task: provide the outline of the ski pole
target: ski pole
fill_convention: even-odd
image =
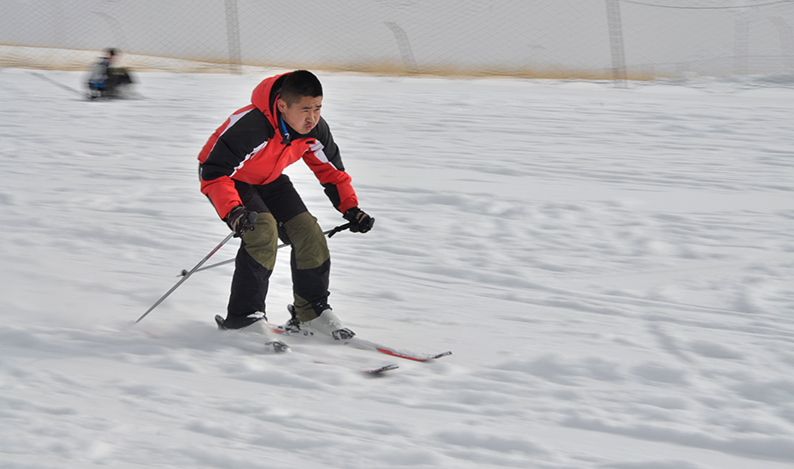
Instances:
[[[84,93],[76,89],[63,84],[52,79],[46,76],[39,73],[33,72],[29,72],[29,73],[53,84],[61,88],[77,94],[84,98],[87,96]]]
[[[144,318],[154,309],[160,304],[195,272],[213,255],[225,245],[232,237],[236,236],[236,232],[231,232],[196,265],[188,272],[167,292],[158,300],[140,317],[133,323],[136,324]],[[252,225],[256,220],[257,216],[257,212],[251,212],[248,219]]]
[[[189,272],[189,271],[184,268],[178,276],[179,277],[184,277],[193,273],[202,271],[207,270],[234,262],[236,260],[233,258],[227,260],[206,266]],[[330,230],[325,231],[323,234],[328,236],[330,238],[337,233],[345,230],[350,227],[350,223],[338,226]],[[284,243],[277,246],[277,249],[280,249],[284,247],[289,245],[289,243]]]

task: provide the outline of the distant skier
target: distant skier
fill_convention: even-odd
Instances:
[[[108,48],[104,56],[94,65],[88,80],[89,98],[104,98],[115,97],[119,95],[120,90],[133,82],[129,73],[126,69],[113,67],[116,58],[117,52],[115,48]]]
[[[302,159],[314,173],[334,207],[351,223],[351,231],[365,233],[373,227],[374,219],[358,208],[358,201],[327,123],[320,115],[323,95],[321,82],[310,71],[298,70],[264,79],[253,91],[251,104],[236,111],[212,135],[199,154],[201,191],[208,197],[219,215],[242,240],[237,255],[226,319],[217,321],[223,329],[249,328],[270,335],[265,314],[265,300],[276,257],[278,238],[291,243],[291,263],[294,303],[288,307],[293,317],[284,327],[291,332],[306,331],[345,339],[355,334],[343,325],[328,303],[329,290],[330,256],[326,240],[316,218],[310,214],[287,175],[281,173],[286,167]],[[249,221],[251,212],[258,213],[254,224]]]

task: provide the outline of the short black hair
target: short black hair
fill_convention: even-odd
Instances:
[[[323,96],[322,86],[318,78],[312,73],[306,70],[297,70],[287,75],[282,86],[281,93],[281,97],[286,103],[289,106],[299,101],[305,96],[314,97]]]
[[[107,56],[112,57],[114,57],[116,54],[116,49],[114,48],[108,48],[106,51]]]

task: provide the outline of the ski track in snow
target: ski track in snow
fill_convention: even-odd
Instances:
[[[342,233],[329,240],[334,264],[331,302],[340,316],[363,338],[418,351],[455,353],[433,363],[416,363],[346,347],[290,341],[295,353],[264,356],[258,337],[216,331],[212,317],[225,311],[231,266],[196,274],[137,326],[129,325],[227,234],[198,188],[196,155],[212,131],[233,111],[246,104],[252,89],[269,71],[244,76],[140,74],[141,99],[88,103],[23,70],[0,70],[0,289],[0,466],[7,468],[94,467],[227,467],[454,468],[507,467],[623,469],[787,468],[794,464],[794,192],[794,91],[790,88],[726,89],[715,82],[696,88],[651,83],[620,91],[598,83],[369,77],[324,73],[324,110],[364,208],[378,220],[369,235]],[[287,171],[324,229],[343,223],[308,170],[299,162]],[[283,322],[291,295],[287,255],[280,255],[268,300],[270,321]],[[355,373],[355,367],[395,363],[401,368],[378,378]],[[77,88],[83,73],[46,71],[46,77]],[[209,262],[231,258],[236,250],[232,241]]]

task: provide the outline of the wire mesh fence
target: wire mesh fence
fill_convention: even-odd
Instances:
[[[138,68],[183,71],[238,71],[244,66],[341,70],[396,74],[427,74],[481,76],[500,75],[543,78],[644,79],[695,74],[714,76],[794,73],[794,0],[779,0],[309,0],[19,0],[0,3],[0,66],[41,68],[82,69],[106,46],[122,50],[127,65]]]

